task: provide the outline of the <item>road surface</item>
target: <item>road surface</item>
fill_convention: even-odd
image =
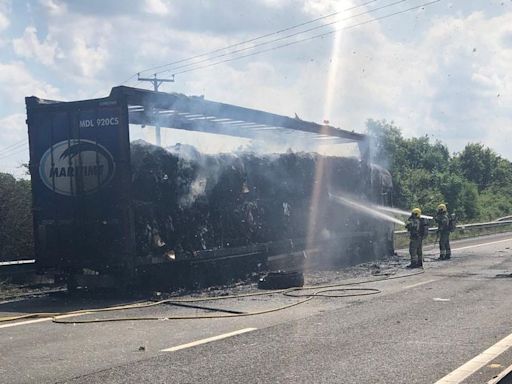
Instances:
[[[54,324],[50,318],[23,320],[0,324],[0,382],[6,383],[334,383],[485,383],[512,364],[512,293],[512,277],[505,277],[512,272],[512,233],[453,242],[453,256],[451,261],[436,261],[434,252],[427,249],[424,273],[406,277],[376,281],[352,287],[379,289],[380,294],[342,298],[315,298],[309,302],[280,311],[254,316],[214,319],[135,321],[81,324]],[[119,300],[70,299],[62,294],[0,305],[0,317],[37,311],[62,311],[120,304]],[[162,317],[222,313],[164,305],[118,312],[85,314],[67,320],[138,317]],[[277,295],[231,299],[199,304],[243,312],[259,311],[290,304],[301,300]],[[393,278],[411,273],[403,267],[405,258],[397,267]],[[357,276],[343,282],[359,282],[379,278],[374,276]]]

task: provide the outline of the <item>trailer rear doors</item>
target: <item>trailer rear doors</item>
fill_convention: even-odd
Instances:
[[[47,101],[32,97],[26,98],[30,147],[30,170],[32,179],[36,258],[38,265],[43,268],[53,267],[66,271],[77,272],[87,268],[92,273],[129,266],[133,261],[133,231],[129,208],[130,168],[127,108],[122,100],[100,99],[68,103]]]

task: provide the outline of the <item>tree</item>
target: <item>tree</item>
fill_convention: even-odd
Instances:
[[[421,208],[426,214],[435,212],[436,208],[440,201],[443,201],[443,195],[434,184],[434,177],[432,173],[425,169],[419,168],[414,169],[409,169],[405,170],[402,183],[406,192],[406,197],[407,205],[404,209],[415,207]]]
[[[477,188],[472,182],[464,181],[461,192],[460,191],[459,203],[456,207],[460,213],[459,216],[462,220],[467,221],[471,221],[480,218],[481,212],[479,202],[479,194]]]
[[[469,220],[476,219],[479,215],[479,211],[480,211],[478,198],[479,198],[477,187],[474,183],[470,182],[463,177],[456,173],[447,172],[439,176],[439,187],[449,211],[455,213],[460,220]]]
[[[16,179],[12,175],[5,173],[0,173],[0,260],[14,260],[33,257],[32,213],[31,208],[31,190],[30,181],[21,179]]]
[[[412,138],[406,141],[409,167],[414,168],[420,168],[425,169],[430,172],[438,172],[446,170],[449,165],[449,153],[447,147],[438,141],[434,144],[431,144],[428,136],[424,136],[419,138]]]
[[[461,174],[468,180],[476,184],[479,191],[481,191],[490,186],[493,182],[497,181],[499,174],[497,170],[502,160],[495,152],[479,143],[468,143],[462,152],[456,156],[457,160],[456,161]],[[502,167],[500,171],[506,171]]]
[[[367,125],[371,143],[372,161],[389,169],[393,179],[394,188],[393,205],[409,210],[413,206],[428,206],[430,210],[437,202],[442,200],[442,196],[434,182],[436,174],[448,169],[450,157],[447,147],[437,140],[433,145],[428,136],[417,138],[407,139],[403,138],[400,129],[391,122],[368,120]]]
[[[393,205],[408,210],[415,206],[421,207],[424,212],[434,213],[439,203],[445,202],[450,212],[456,213],[461,220],[468,221],[504,216],[512,212],[512,164],[481,144],[468,144],[460,154],[451,158],[447,147],[440,141],[431,142],[429,136],[408,139],[403,137],[400,129],[391,122],[368,120],[367,124],[372,146],[372,161],[388,168],[393,178],[394,189]]]
[[[367,122],[368,133],[370,137],[370,141],[371,145],[370,149],[372,162],[383,166],[391,170],[400,168],[405,158],[405,150],[404,141],[400,129],[393,124],[393,122],[389,123],[385,120],[378,121],[369,119]]]

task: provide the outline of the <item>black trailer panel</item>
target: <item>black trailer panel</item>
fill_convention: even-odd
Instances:
[[[30,171],[32,180],[36,259],[39,266],[45,268],[52,267],[68,271],[78,271],[84,268],[100,271],[129,266],[134,260],[134,240],[130,208],[130,155],[126,107],[121,100],[102,99],[68,103],[50,102],[33,97],[26,98],[30,150]]]

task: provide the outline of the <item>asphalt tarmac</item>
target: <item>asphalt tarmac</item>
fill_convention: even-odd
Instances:
[[[380,294],[342,298],[317,298],[297,306],[263,315],[212,319],[162,320],[172,316],[199,316],[221,312],[164,305],[118,312],[96,313],[64,318],[70,321],[77,320],[136,317],[154,317],[160,320],[130,321],[81,324],[54,324],[50,318],[20,320],[9,323],[0,323],[0,382],[7,383],[373,383],[485,383],[512,363],[512,319],[512,252],[512,233],[453,242],[453,255],[450,261],[436,261],[436,251],[427,248],[424,273],[404,277],[414,271],[404,269],[405,257],[393,264],[386,264],[385,272],[393,271],[389,279],[367,266],[368,274],[351,274],[344,271],[326,272],[325,283],[374,281],[355,286],[379,289]],[[122,304],[133,300],[71,298],[60,292],[51,296],[0,304],[0,317],[40,311],[60,312]],[[277,295],[238,298],[200,303],[206,306],[242,312],[264,311],[301,300]],[[306,276],[307,282],[320,283],[322,272]],[[245,287],[243,293],[254,291],[253,287]]]

